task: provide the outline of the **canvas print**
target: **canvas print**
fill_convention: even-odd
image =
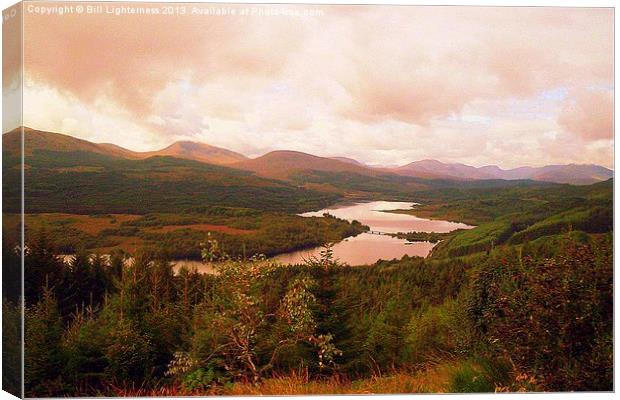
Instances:
[[[89,2],[24,1],[3,12],[3,390],[24,397],[267,395],[613,391],[613,333],[614,13],[612,8]]]

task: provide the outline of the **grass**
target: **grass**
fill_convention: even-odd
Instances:
[[[72,226],[90,235],[97,235],[105,229],[111,229],[118,228],[122,223],[139,219],[140,215],[120,214],[113,214],[92,216],[76,214],[56,213],[45,213],[41,214],[26,214],[26,225],[35,230],[40,228],[45,224],[55,226]]]
[[[455,393],[484,393],[495,392],[496,386],[488,372],[484,366],[470,361],[466,361],[455,367],[452,373],[450,385],[450,392]]]
[[[369,378],[351,381],[344,378],[335,377],[325,381],[309,381],[304,376],[294,375],[278,378],[269,379],[257,387],[245,385],[234,385],[227,394],[238,395],[266,395],[279,394],[290,395],[315,394],[383,394],[434,393],[493,392],[494,388],[485,375],[483,368],[469,361],[463,362],[449,362],[426,368],[414,373],[400,372],[382,376],[373,376]]]
[[[171,259],[200,259],[200,248],[211,233],[224,250],[232,256],[251,256],[255,254],[275,255],[280,253],[318,246],[363,232],[366,228],[360,224],[334,218],[313,217],[309,218],[294,215],[239,208],[203,206],[190,212],[174,214],[169,213],[140,215],[122,214],[94,214],[90,215],[61,213],[26,214],[26,237],[33,241],[43,230],[52,247],[60,254],[74,254],[78,249],[107,253],[117,249],[133,254],[138,250],[166,250]],[[4,213],[3,233],[9,241],[15,242],[19,240],[20,215]]]
[[[220,232],[228,234],[235,235],[251,234],[256,232],[256,230],[239,229],[230,227],[225,225],[205,224],[190,224],[186,225],[170,225],[151,228],[147,230],[159,233],[168,232],[172,232],[180,230],[187,229],[204,232]]]
[[[258,384],[239,382],[222,386],[213,387],[209,389],[188,391],[177,385],[161,387],[147,391],[139,389],[114,389],[114,396],[194,396],[217,395],[244,396],[270,396],[321,395],[358,394],[362,395],[379,394],[453,393],[479,393],[494,392],[496,388],[491,371],[484,364],[470,360],[448,360],[413,372],[397,371],[384,375],[377,375],[362,379],[352,380],[344,376],[336,375],[323,379],[312,379],[307,370],[293,371],[284,375],[277,375],[263,380]]]
[[[417,217],[433,220],[446,220],[452,222],[458,222],[470,225],[478,225],[481,221],[478,219],[469,217],[460,212],[442,204],[429,204],[425,205],[417,205],[410,209],[386,210],[382,212],[410,215]]]

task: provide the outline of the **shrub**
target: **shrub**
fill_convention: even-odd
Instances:
[[[26,390],[26,397],[52,396],[62,393],[61,380],[62,358],[60,348],[60,344],[62,332],[62,323],[57,302],[51,290],[45,289],[40,300],[33,307],[26,309],[25,318],[25,352],[24,356],[25,376],[24,382]]]
[[[451,379],[450,392],[457,393],[480,393],[495,392],[495,385],[485,368],[470,361],[466,361],[456,367]]]
[[[462,306],[458,300],[449,299],[441,305],[425,307],[417,310],[412,317],[407,327],[408,335],[406,340],[412,361],[419,362],[445,354],[455,355],[464,353],[468,348],[472,333]]]
[[[142,334],[128,323],[124,321],[119,321],[117,326],[109,331],[110,339],[105,352],[105,357],[108,364],[105,371],[110,381],[125,384],[132,382],[140,382],[149,378],[151,370],[153,366],[153,350],[150,337]]]
[[[611,390],[613,363],[610,349],[612,344],[613,281],[611,239],[607,237],[586,245],[568,244],[562,253],[550,258],[515,257],[514,253],[494,259],[485,266],[475,282],[469,310],[471,318],[486,337],[495,353],[510,360],[516,367],[515,373],[531,375],[547,390]]]

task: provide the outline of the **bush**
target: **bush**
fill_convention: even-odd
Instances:
[[[548,259],[542,258],[520,257],[514,253],[499,255],[484,267],[475,282],[469,310],[470,315],[479,330],[487,339],[496,355],[509,359],[515,366],[517,376],[525,373],[534,377],[546,390],[611,390],[613,386],[612,374],[613,368],[612,356],[613,294],[612,253],[611,238],[605,237],[586,245],[568,244],[560,254]]]
[[[57,302],[51,291],[46,289],[37,304],[30,308],[26,309],[25,318],[25,351],[24,358],[25,376],[24,383],[27,397],[52,396],[62,394],[61,372],[62,368],[62,357],[60,349],[60,344],[63,328]]]
[[[470,328],[461,304],[456,300],[450,299],[438,306],[431,306],[419,309],[413,315],[407,327],[408,335],[406,339],[408,352],[413,362],[421,362],[447,354],[453,355],[462,354],[468,350],[473,333]]]
[[[123,384],[148,380],[153,366],[153,350],[150,337],[142,334],[128,323],[124,321],[119,321],[118,325],[109,331],[110,339],[105,352],[105,357],[107,361],[107,366],[105,372],[111,382],[117,382]]]
[[[495,392],[495,386],[488,372],[485,368],[470,361],[466,361],[458,366],[453,373],[451,380],[450,392],[455,393],[482,393]]]

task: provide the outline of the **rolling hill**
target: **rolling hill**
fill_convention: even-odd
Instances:
[[[354,159],[346,157],[328,157],[331,159],[360,166],[365,167],[367,167],[368,166]]]
[[[505,170],[497,166],[474,167],[458,163],[444,163],[434,160],[417,161],[392,170],[400,175],[431,179],[483,180],[492,179],[517,180],[530,180],[559,183],[565,183],[581,185],[585,185],[603,181],[613,177],[614,171],[597,165],[585,164],[551,165],[540,167],[522,167]]]
[[[225,166],[255,173],[259,177],[293,182],[299,185],[304,185],[310,181],[304,177],[310,176],[313,186],[322,185],[326,191],[335,191],[334,184],[345,181],[357,181],[355,186],[369,187],[365,182],[362,186],[356,184],[364,180],[388,179],[393,183],[398,176],[425,180],[460,181],[507,180],[530,180],[534,181],[583,185],[604,181],[614,176],[613,170],[595,165],[575,164],[561,165],[550,165],[542,167],[522,167],[511,169],[503,169],[495,165],[475,167],[459,163],[446,163],[429,159],[413,162],[397,168],[374,168],[348,157],[321,157],[301,152],[283,150],[271,152],[256,158],[250,159],[239,153],[203,143],[184,141],[176,142],[161,150],[145,152],[135,152],[110,143],[94,143],[67,135],[24,128],[26,140],[24,145],[26,156],[31,155],[36,149],[60,152],[70,152],[79,151],[133,160],[140,160],[158,156],[166,156]],[[3,135],[3,143],[4,151],[13,154],[19,154],[20,144],[20,133],[18,129]],[[317,182],[320,177],[329,177],[328,182]],[[425,186],[418,181],[415,187],[422,190]],[[384,182],[379,183],[375,182],[372,187],[384,186]]]
[[[255,159],[251,159],[230,165],[233,167],[254,172],[258,175],[270,178],[288,180],[295,174],[301,172],[313,171],[328,172],[347,172],[367,176],[377,176],[379,172],[370,168],[347,161],[337,159],[320,157],[296,151],[273,151]]]
[[[526,178],[541,181],[548,181],[560,183],[566,183],[584,185],[604,181],[614,177],[613,171],[603,167],[589,164],[589,165],[570,164],[568,165],[552,165],[539,168],[535,168],[532,174],[523,176]]]
[[[224,165],[238,162],[248,159],[244,156],[236,152],[202,143],[187,141],[179,141],[161,150],[145,152],[135,152],[111,143],[94,143],[67,135],[24,128],[25,140],[24,146],[26,155],[31,155],[33,150],[40,149],[60,152],[83,151],[129,159],[144,159],[155,156],[167,156],[198,161],[218,165]],[[20,130],[14,130],[3,135],[3,148],[8,152],[18,153],[20,144]]]
[[[247,157],[239,153],[225,149],[202,143],[187,141],[179,141],[161,150],[149,152],[139,153],[140,158],[145,158],[153,156],[170,156],[178,158],[189,159],[208,163],[212,164],[223,165],[231,164],[247,160]]]
[[[25,137],[24,146],[25,156],[32,155],[34,151],[43,149],[51,151],[64,152],[80,151],[125,158],[135,153],[115,145],[103,144],[98,144],[94,143],[67,135],[36,130],[25,127],[24,132]],[[3,152],[18,155],[21,150],[20,129],[16,129],[12,131],[2,135]]]
[[[259,177],[249,172],[197,161],[159,155],[136,159],[125,153],[115,146],[101,145],[59,134],[26,130],[25,206],[28,213],[61,212],[80,214],[120,213],[139,214],[155,212],[181,212],[186,209],[208,205],[253,208],[263,210],[297,212],[320,208],[338,200],[338,194],[320,192],[299,187],[290,183]],[[19,159],[20,137],[19,131],[3,134],[3,195],[5,212],[20,212],[20,176]]]
[[[435,160],[423,160],[413,162],[401,167],[394,169],[395,172],[406,176],[434,179],[462,179],[469,180],[494,179],[498,177],[491,174],[468,165],[458,163],[452,164],[448,164]]]
[[[252,172],[262,177],[276,179],[292,183],[298,186],[327,193],[333,193],[350,198],[375,198],[406,199],[410,197],[413,192],[430,189],[437,187],[436,182],[398,175],[388,171],[368,167],[349,159],[320,157],[296,151],[274,151],[260,157],[230,165],[233,167]]]

